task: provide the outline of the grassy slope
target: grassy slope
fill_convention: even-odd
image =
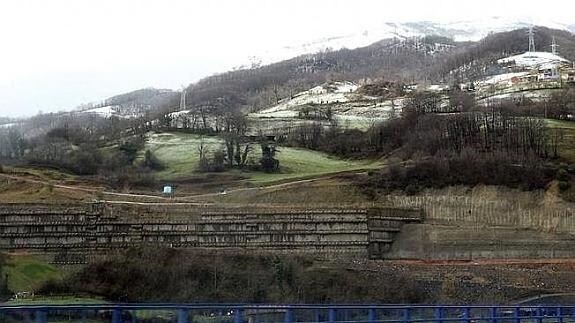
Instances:
[[[212,152],[220,147],[223,143],[219,138],[215,137],[194,135],[195,134],[175,133],[163,133],[157,134],[155,133],[150,135],[145,148],[151,150],[163,163],[167,168],[156,175],[161,179],[169,180],[192,176],[199,161],[198,147],[203,142],[207,150]]]
[[[80,191],[76,191],[72,195],[70,190],[66,190],[58,188],[54,188],[46,184],[25,182],[25,181],[0,178],[0,203],[7,203],[42,202],[50,203],[76,201],[82,200],[88,198],[88,194]]]
[[[380,166],[379,162],[369,161],[364,161],[346,160],[338,159],[323,153],[309,150],[287,147],[280,147],[276,157],[280,162],[281,172],[276,174],[260,173],[253,173],[250,178],[252,182],[261,183],[297,178],[302,178],[311,177],[324,174],[359,169],[365,169],[376,168]]]
[[[106,303],[104,300],[96,298],[88,297],[66,296],[34,296],[33,298],[29,298],[14,300],[9,301],[8,304],[13,305],[60,305],[83,304],[102,304]]]
[[[76,180],[76,176],[69,173],[64,172],[64,171],[46,168],[30,167],[14,167],[6,166],[4,169],[5,172],[15,175],[24,176],[41,180],[49,181],[52,180],[59,181],[60,183],[69,182],[73,182]]]
[[[559,152],[560,156],[572,162],[575,162],[575,121],[566,121],[552,120],[548,119],[547,121],[549,126],[553,128],[561,128],[564,132],[563,134],[564,136],[562,141],[559,145]]]
[[[242,172],[241,174],[254,183],[265,183],[297,178],[303,178],[349,170],[375,168],[380,166],[379,162],[371,161],[353,161],[334,158],[326,154],[310,150],[287,147],[280,147],[277,156],[280,162],[281,172],[272,174],[260,172]],[[223,142],[218,137],[202,137],[198,135],[179,133],[151,134],[145,148],[151,150],[168,167],[156,175],[162,180],[171,180],[194,177],[198,161],[198,148],[202,140],[209,151],[213,151],[220,148]],[[255,147],[251,157],[256,161],[259,157],[259,147]],[[239,173],[239,171],[231,171],[231,173]]]
[[[15,292],[26,291],[30,292],[41,286],[41,284],[51,279],[62,279],[63,273],[55,267],[31,255],[10,255],[8,262],[3,271],[8,274],[9,288]]]

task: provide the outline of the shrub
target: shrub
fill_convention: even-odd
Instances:
[[[120,144],[119,149],[120,152],[122,152],[127,160],[128,164],[132,164],[136,158],[139,150],[143,148],[144,146],[144,142],[143,138],[139,137],[135,138],[132,138]]]
[[[569,176],[568,172],[564,169],[559,169],[557,172],[556,178],[557,180],[567,182],[569,180]]]
[[[208,158],[207,153],[201,156],[198,167],[198,171],[203,172],[222,172],[226,170],[226,153],[222,150],[217,150],[212,154],[212,158]]]
[[[260,164],[262,169],[266,172],[274,172],[278,170],[279,170],[279,160],[275,159],[275,155],[277,151],[275,147],[267,144],[262,144],[261,147],[262,153],[262,157],[260,160]]]
[[[144,157],[143,164],[142,166],[151,170],[155,170],[157,171],[161,170],[165,168],[161,161],[149,150],[146,150]]]
[[[144,169],[134,166],[125,166],[125,167],[115,170],[108,171],[101,173],[101,177],[110,185],[115,188],[145,187],[149,188],[157,186],[157,182],[152,174],[148,170]]]
[[[413,195],[417,194],[420,190],[420,189],[417,185],[413,184],[408,184],[405,188],[405,193],[408,195]]]

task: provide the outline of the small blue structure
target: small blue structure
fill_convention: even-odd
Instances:
[[[163,188],[163,193],[166,195],[172,195],[173,189],[172,190],[172,186],[169,185],[165,185]]]

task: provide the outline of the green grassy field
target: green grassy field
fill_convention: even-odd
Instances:
[[[251,172],[242,172],[238,170],[229,171],[230,174],[239,175],[247,178],[250,182],[261,184],[298,178],[306,178],[324,174],[360,169],[369,169],[381,166],[380,162],[371,160],[367,161],[345,160],[339,159],[320,152],[303,149],[287,147],[279,147],[276,157],[280,162],[281,171],[277,173]],[[159,180],[173,180],[197,176],[196,170],[199,160],[198,148],[202,142],[207,149],[211,152],[221,148],[223,141],[217,137],[210,137],[181,133],[163,133],[159,134],[151,134],[146,144],[146,148],[152,151],[164,164],[167,168],[155,174]],[[257,145],[251,155],[254,161],[259,159],[260,150]]]
[[[29,292],[33,291],[39,287],[45,282],[51,279],[60,279],[63,277],[63,273],[55,267],[32,255],[10,255],[7,263],[4,268],[4,273],[8,275],[8,285],[9,289],[15,292],[20,292],[24,291]]]
[[[276,157],[280,162],[281,171],[278,173],[271,173],[257,172],[251,173],[250,180],[255,183],[262,183],[280,181],[289,179],[313,177],[319,175],[361,169],[368,169],[377,168],[381,166],[379,162],[371,160],[365,160],[361,161],[353,160],[342,160],[317,151],[287,147],[280,147]]]
[[[559,152],[560,156],[572,162],[575,162],[575,121],[563,121],[547,119],[547,123],[551,128],[562,129],[563,131],[563,139],[559,145]]]
[[[223,144],[222,140],[216,137],[181,133],[154,133],[149,136],[145,148],[153,152],[166,167],[165,169],[157,173],[157,178],[165,180],[172,180],[180,178],[193,176],[199,161],[199,156],[198,149],[203,142],[206,150],[212,152],[219,148]]]
[[[17,305],[61,305],[84,304],[103,304],[108,302],[101,299],[89,297],[65,296],[34,296],[33,298],[29,298],[14,300],[9,301],[8,304]]]

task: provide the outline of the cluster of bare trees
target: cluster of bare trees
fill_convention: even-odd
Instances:
[[[308,105],[301,107],[298,113],[298,117],[302,119],[311,120],[321,120],[332,121],[334,114],[331,105],[326,105],[308,104]]]
[[[540,107],[540,110],[544,111],[545,117],[557,119],[562,120],[575,120],[575,89],[572,88],[556,93],[555,92],[547,102],[543,102],[543,107]]]
[[[117,117],[105,118],[92,114],[70,113],[36,115],[17,127],[12,127],[0,130],[0,163],[23,164],[55,168],[81,175],[95,176],[115,187],[124,187],[128,185],[153,185],[153,179],[149,172],[153,169],[160,169],[162,165],[152,152],[145,152],[143,161],[136,161],[136,156],[144,147],[144,134],[150,129],[150,123],[143,118],[126,119]]]
[[[393,169],[369,180],[366,187],[388,190],[403,189],[408,192],[414,193],[425,187],[441,187],[453,185],[474,185],[478,184],[503,185],[525,189],[541,189],[556,177],[556,168],[549,163],[551,159],[559,157],[558,148],[562,140],[563,134],[561,129],[550,129],[543,117],[530,115],[528,110],[515,110],[504,104],[487,108],[476,108],[467,112],[447,114],[441,113],[430,113],[431,109],[417,100],[411,99],[405,109],[402,117],[391,122],[370,129],[372,147],[382,148],[383,152],[398,148],[399,156],[413,159],[414,163],[410,167]]]
[[[466,93],[458,91],[451,91],[448,108],[461,113],[442,114],[437,112],[445,112],[441,98],[438,94],[428,93],[415,93],[406,103],[403,113],[403,118],[408,122],[404,125],[409,131],[405,137],[405,146],[412,150],[424,152],[432,155],[441,150],[460,153],[463,149],[472,149],[480,153],[503,152],[519,156],[535,155],[542,158],[557,157],[557,139],[561,135],[557,131],[548,129],[544,120],[538,116],[533,116],[528,113],[522,114],[509,107],[504,103],[500,105],[494,105],[488,108],[480,108],[474,107],[473,101],[468,100]]]
[[[205,145],[201,143],[198,148],[199,161],[199,170],[202,171],[218,172],[233,168],[262,170],[270,172],[279,170],[279,161],[275,157],[276,150],[274,145],[269,143],[267,138],[247,136],[246,134],[248,127],[247,119],[241,112],[227,113],[225,120],[224,126],[219,133],[224,142],[222,149],[218,149],[210,153]],[[253,155],[256,146],[261,146],[261,157],[258,161]]]
[[[27,143],[20,132],[14,128],[7,128],[3,129],[0,129],[0,157],[4,160],[17,160],[23,157],[26,149]]]
[[[342,157],[349,158],[355,158],[368,157],[374,154],[372,148],[368,143],[368,136],[366,133],[356,129],[349,129],[341,127],[335,123],[328,126],[318,122],[315,122],[307,124],[303,124],[292,128],[286,133],[279,137],[280,142],[287,145],[301,147],[325,152]]]
[[[557,157],[557,148],[558,140],[551,140],[560,134],[548,129],[544,121],[539,118],[509,116],[493,109],[490,113],[482,112],[467,113],[443,116],[433,115],[427,115],[420,118],[408,140],[408,147],[413,150],[423,152],[432,155],[442,150],[459,153],[464,149],[472,149],[479,153],[504,152],[511,155],[527,157],[533,155],[543,158],[552,157]]]
[[[547,171],[547,161],[559,157],[558,149],[563,137],[561,129],[550,129],[543,117],[528,115],[529,109],[519,113],[505,105],[486,108],[475,107],[472,101],[467,98],[465,93],[456,91],[448,94],[457,98],[444,98],[444,94],[428,93],[414,93],[406,102],[401,117],[375,125],[366,131],[342,128],[336,125],[327,126],[320,123],[307,124],[292,129],[281,138],[286,144],[318,150],[348,158],[365,158],[390,154],[407,159],[414,159],[417,167],[402,175],[393,189],[403,188],[418,176],[425,179],[423,186],[434,186],[481,183],[529,188],[543,188],[554,176]],[[449,181],[437,176],[437,173],[454,180]],[[391,181],[390,177],[385,177],[384,183]],[[376,181],[376,186],[387,185]]]

